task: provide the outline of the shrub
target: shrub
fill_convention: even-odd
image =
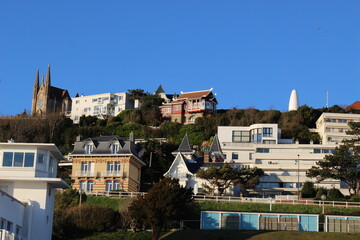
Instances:
[[[338,200],[342,200],[344,199],[344,195],[341,193],[339,189],[333,188],[334,189],[330,189],[327,194],[327,200],[334,201]]]
[[[350,201],[355,202],[360,202],[360,196],[356,195],[354,195],[350,197]]]
[[[110,208],[94,206],[86,205],[69,208],[67,214],[71,215],[72,220],[77,229],[84,231],[113,231],[118,227],[119,217],[118,213]]]
[[[316,190],[314,186],[314,183],[309,181],[306,181],[303,186],[301,190],[302,196],[302,197],[307,198],[314,198],[316,195]]]
[[[324,195],[327,195],[328,190],[327,189],[323,187],[319,187],[317,190],[316,196],[315,199],[320,200],[321,200],[321,197],[324,193]]]

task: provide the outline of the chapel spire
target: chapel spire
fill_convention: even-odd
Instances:
[[[46,83],[49,87],[51,84],[50,69],[50,63],[48,66],[46,77]]]

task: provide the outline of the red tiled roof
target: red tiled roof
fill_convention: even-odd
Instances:
[[[183,93],[177,98],[179,99],[183,99],[188,98],[192,99],[197,98],[206,97],[210,92],[211,94],[211,90],[204,90],[202,91],[191,92]]]
[[[360,101],[357,101],[347,107],[346,109],[348,110],[353,109],[358,110],[356,109],[360,109]]]

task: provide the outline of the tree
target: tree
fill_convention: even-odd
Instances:
[[[307,176],[312,178],[316,178],[318,182],[327,179],[337,179],[345,182],[348,186],[350,194],[360,195],[360,148],[359,144],[360,123],[349,123],[351,130],[346,133],[354,135],[353,139],[344,140],[342,145],[336,147],[333,153],[325,156],[324,160],[317,162],[317,166],[313,166],[312,168],[307,171]]]
[[[316,196],[316,190],[314,186],[314,183],[309,181],[306,181],[302,187],[301,192],[301,196],[305,198],[312,198]]]
[[[238,169],[234,168],[227,164],[224,164],[221,168],[217,168],[211,165],[208,169],[200,169],[196,176],[199,178],[205,179],[209,184],[203,184],[204,192],[210,194],[215,194],[217,190],[219,195],[223,195],[226,189],[233,185],[239,184],[243,188],[254,188],[258,183],[259,179],[264,173],[262,169],[255,168],[249,169]]]
[[[177,179],[165,178],[153,186],[146,196],[140,196],[135,200],[132,203],[129,208],[130,215],[139,220],[144,224],[152,228],[152,239],[155,240],[159,239],[160,234],[166,224],[175,220],[180,220],[191,209],[192,197],[192,189],[187,189],[180,186]]]

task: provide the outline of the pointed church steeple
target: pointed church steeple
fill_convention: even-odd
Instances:
[[[50,69],[50,63],[48,66],[46,77],[46,85],[50,86],[51,84]]]
[[[35,78],[34,83],[34,90],[35,88],[38,89],[39,87],[39,69],[37,69]]]
[[[189,141],[188,136],[186,133],[180,145],[179,146],[179,147],[176,152],[193,152],[190,146],[190,142]]]
[[[218,136],[219,135],[215,134],[214,138],[209,150],[210,153],[221,153],[222,155],[222,152],[220,144],[218,137]]]

